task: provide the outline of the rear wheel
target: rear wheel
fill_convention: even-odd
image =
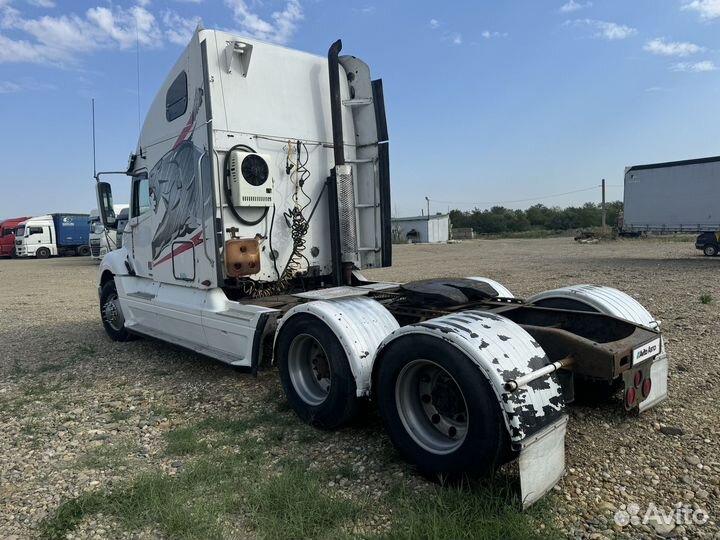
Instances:
[[[51,255],[50,251],[47,247],[42,247],[37,249],[36,254],[36,258],[41,259],[48,259]]]
[[[115,341],[123,342],[135,339],[135,336],[128,331],[125,327],[125,321],[114,280],[109,280],[102,286],[100,300],[100,309],[103,325],[108,336]]]
[[[705,256],[712,257],[716,256],[718,253],[718,247],[712,244],[711,244],[704,246],[703,252]]]
[[[389,345],[382,357],[376,380],[376,399],[386,429],[393,443],[406,460],[417,465],[421,472],[432,477],[460,478],[464,476],[475,477],[489,474],[509,456],[509,439],[495,393],[478,367],[461,352],[445,342],[430,336],[408,335]]]
[[[308,314],[300,314],[292,317],[282,328],[276,342],[276,356],[282,384],[289,403],[299,417],[304,421],[323,429],[333,429],[349,421],[357,413],[359,402],[356,393],[356,384],[345,352],[336,336],[328,326],[316,317]]]

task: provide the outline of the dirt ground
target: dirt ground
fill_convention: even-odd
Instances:
[[[447,245],[395,245],[393,267],[365,273],[373,279],[404,281],[443,276],[487,276],[499,281],[520,297],[568,284],[593,283],[616,287],[634,296],[662,321],[670,361],[670,399],[639,417],[623,413],[619,399],[596,408],[572,406],[567,443],[567,474],[547,499],[547,519],[568,538],[638,538],[675,537],[720,539],[720,430],[717,382],[720,378],[720,292],[717,288],[720,258],[703,258],[691,243],[649,240],[623,240],[583,246],[566,237],[542,240],[486,240]],[[0,520],[0,538],[17,540],[39,536],[39,524],[68,499],[93,490],[112,488],[140,469],[159,468],[171,477],[183,469],[183,460],[165,453],[168,432],[224,409],[257,415],[283,401],[276,373],[268,369],[255,378],[201,356],[148,339],[120,345],[107,339],[99,320],[96,280],[97,265],[84,258],[62,258],[49,260],[0,260]],[[362,493],[372,497],[388,490],[388,478],[399,478],[421,491],[425,482],[399,461],[375,421],[327,435],[309,430],[288,439],[282,452],[310,454],[312,461],[337,460],[350,464],[354,474],[340,474],[326,485],[327,489]],[[98,516],[84,520],[68,538],[130,538],[112,520]],[[368,516],[366,529],[389,527],[392,515]],[[129,445],[122,460],[109,459],[106,449]],[[615,522],[616,511],[636,517],[630,525]],[[142,538],[157,536],[150,526]],[[671,523],[662,522],[662,514],[670,515]]]

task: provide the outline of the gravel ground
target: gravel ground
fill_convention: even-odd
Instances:
[[[550,518],[568,538],[642,538],[675,537],[720,539],[720,424],[717,420],[715,382],[720,376],[720,296],[704,305],[700,294],[712,294],[720,261],[699,256],[690,243],[631,240],[585,245],[563,238],[543,240],[488,240],[449,245],[396,245],[394,267],[366,273],[372,278],[399,281],[444,276],[486,275],[503,283],[518,296],[573,283],[594,283],[617,287],[639,299],[662,323],[671,360],[669,400],[639,417],[623,414],[619,400],[597,407],[572,407],[567,444],[567,474],[549,497]],[[99,321],[95,280],[97,266],[87,259],[68,258],[48,260],[0,260],[0,342],[3,346],[0,369],[0,539],[36,538],[38,523],[67,499],[93,489],[112,488],[136,471],[158,467],[173,476],[184,464],[162,453],[169,430],[222,411],[240,410],[245,414],[260,414],[282,398],[276,373],[265,369],[257,378],[189,352],[147,339],[120,345],[107,339]],[[328,489],[379,497],[388,487],[388,478],[401,478],[420,491],[425,483],[395,458],[385,437],[379,437],[377,421],[335,433],[289,439],[287,453],[310,453],[313,460],[331,454],[354,469],[353,478],[338,477],[327,484]],[[122,532],[112,520],[96,516],[73,533],[73,538],[156,538],[160,534],[150,529],[130,534]],[[384,530],[390,517],[378,515],[368,517],[367,529]],[[103,460],[109,451],[122,454],[124,460]],[[615,516],[636,518],[628,525],[617,524]],[[660,518],[670,513],[675,521],[668,525]]]

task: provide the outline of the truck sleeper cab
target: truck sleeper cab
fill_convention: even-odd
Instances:
[[[102,323],[110,337],[122,342],[141,334],[156,337],[255,372],[266,349],[271,348],[288,401],[300,418],[325,430],[341,426],[355,415],[363,398],[376,402],[388,434],[401,454],[428,474],[444,476],[485,475],[510,459],[519,459],[523,504],[534,502],[558,481],[563,473],[567,402],[573,401],[575,382],[623,389],[623,403],[628,411],[646,410],[666,397],[667,358],[657,322],[637,301],[612,288],[587,286],[545,292],[523,302],[500,284],[488,278],[439,279],[400,284],[365,280],[360,270],[391,265],[389,158],[382,84],[357,57],[340,55],[341,42],[333,43],[326,59],[218,31],[198,29],[153,102],[126,174],[131,177],[131,204],[121,249],[108,253],[99,266],[98,285]],[[98,206],[103,223],[115,223],[110,186],[97,175]]]

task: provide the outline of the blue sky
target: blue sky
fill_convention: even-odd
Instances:
[[[582,191],[608,179],[610,199],[622,198],[623,169],[625,165],[720,155],[720,0],[531,0],[427,2],[423,1],[237,0],[91,0],[0,0],[0,113],[4,124],[1,132],[0,216],[66,211],[89,211],[93,206],[90,98],[96,98],[99,169],[122,169],[138,138],[137,44],[140,40],[140,110],[142,116],[199,18],[207,28],[221,27],[322,55],[333,40],[341,36],[346,51],[369,62],[374,76],[384,80],[391,145],[393,207],[399,215],[418,214],[429,196],[433,212],[499,203],[521,208],[537,202],[561,206],[599,199],[599,190]],[[116,203],[127,200],[128,184],[115,181]]]

